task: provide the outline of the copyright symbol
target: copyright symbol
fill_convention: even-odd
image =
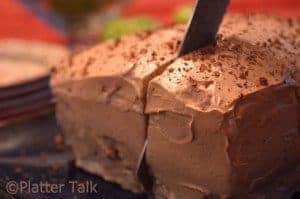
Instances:
[[[13,194],[13,195],[18,193],[18,186],[17,182],[13,181],[9,181],[6,185],[6,190],[8,194]]]

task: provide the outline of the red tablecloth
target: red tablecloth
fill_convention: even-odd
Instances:
[[[17,38],[28,39],[43,40],[53,42],[65,43],[67,41],[66,37],[63,33],[41,18],[36,16],[30,11],[21,3],[16,0],[1,0],[0,5],[0,39],[9,38]]]

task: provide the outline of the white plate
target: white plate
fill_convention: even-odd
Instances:
[[[40,42],[35,41],[13,40],[2,40],[0,43],[0,88],[12,86],[18,84],[20,84],[49,75],[52,67],[58,64],[63,59],[69,55],[69,51],[66,47],[59,45]]]

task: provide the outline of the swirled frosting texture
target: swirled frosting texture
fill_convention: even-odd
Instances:
[[[66,60],[57,67],[52,77],[52,88],[57,100],[57,118],[65,134],[67,142],[71,145],[76,157],[76,165],[88,171],[100,175],[110,181],[117,182],[125,188],[135,192],[142,192],[143,188],[136,175],[139,157],[146,138],[147,118],[144,114],[146,87],[151,78],[162,71],[168,63],[175,59],[177,49],[184,30],[183,25],[169,27],[152,32],[144,32],[109,41],[90,48],[75,54]]]
[[[148,132],[149,146],[147,152],[147,159],[155,179],[155,189],[157,198],[182,198],[197,199],[212,196],[223,198],[234,197],[245,198],[247,194],[252,193],[289,171],[295,170],[300,161],[299,109],[298,75],[297,66],[300,53],[300,21],[264,15],[230,15],[225,17],[215,44],[206,48],[187,55],[176,60],[159,76],[153,79],[149,85],[146,112],[150,114]],[[278,186],[287,187],[295,185],[295,178],[300,176],[299,171],[295,171],[294,177]],[[260,194],[270,198],[266,192]]]

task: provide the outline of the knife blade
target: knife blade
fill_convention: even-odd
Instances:
[[[198,0],[194,8],[192,17],[191,17],[189,22],[188,27],[185,33],[184,38],[178,53],[178,57],[182,56],[195,50],[205,47],[213,42],[214,42],[215,38],[224,15],[229,4],[230,0]]]
[[[217,33],[222,20],[230,0],[197,0],[197,3],[194,9],[193,14],[191,18],[178,54],[178,57],[198,49],[206,46],[213,42]],[[143,182],[143,175],[145,175],[144,171],[146,166],[145,159],[145,154],[148,143],[148,140],[146,139],[139,158],[137,168],[137,175]]]
[[[136,174],[141,183],[142,183],[145,190],[145,191],[150,193],[152,189],[153,183],[152,185],[151,177],[149,174],[148,166],[146,160],[146,151],[148,144],[148,139],[146,139],[144,143],[143,147],[138,160],[137,171],[137,173]],[[153,198],[151,194],[149,195],[147,195],[151,198]]]

